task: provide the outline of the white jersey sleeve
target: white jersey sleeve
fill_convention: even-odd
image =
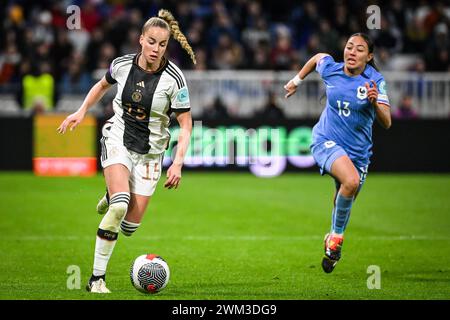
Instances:
[[[135,55],[136,54],[129,54],[117,58],[112,61],[108,70],[105,75],[107,82],[111,84],[115,84],[120,76],[122,76],[128,74],[129,70],[129,68],[122,68],[125,66],[129,65],[132,61]]]
[[[174,80],[172,84],[171,93],[170,91],[171,110],[174,112],[181,112],[190,111],[190,102],[189,93],[185,77],[181,70],[173,63],[169,62],[168,67],[167,65],[166,71]]]

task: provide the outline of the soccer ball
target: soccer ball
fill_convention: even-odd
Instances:
[[[163,258],[155,254],[148,254],[137,257],[131,266],[130,274],[130,278],[133,285],[138,291],[145,293],[156,293],[165,288],[169,280],[170,272],[168,265]]]

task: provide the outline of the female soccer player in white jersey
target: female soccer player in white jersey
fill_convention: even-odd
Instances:
[[[384,79],[375,66],[373,58],[373,43],[367,35],[362,33],[356,33],[349,37],[344,50],[344,62],[337,64],[329,54],[320,53],[312,57],[292,80],[285,84],[286,98],[294,94],[305,77],[315,69],[321,77],[326,87],[327,103],[318,123],[313,127],[313,141],[311,147],[312,154],[321,170],[321,174],[328,173],[335,179],[336,185],[331,231],[325,237],[325,255],[322,261],[322,266],[325,272],[331,273],[341,256],[344,233],[349,220],[352,204],[365,180],[372,151],[372,127],[375,117],[384,128],[388,129],[391,125],[390,107]]]
[[[164,55],[171,35],[177,40],[196,64],[194,52],[179,28],[178,23],[169,11],[162,9],[158,12],[158,17],[152,17],[144,24],[140,38],[141,53],[122,56],[113,60],[106,74],[89,92],[80,108],[64,120],[58,129],[59,133],[64,133],[68,127],[72,130],[82,121],[88,109],[96,103],[113,84],[117,83],[117,94],[113,100],[114,116],[108,120],[102,130],[101,147],[101,162],[107,187],[107,193],[97,206],[98,213],[105,213],[97,232],[93,269],[93,273],[86,288],[90,292],[109,293],[105,281],[106,270],[120,231],[129,237],[139,226],[161,174],[163,154],[169,142],[170,137],[169,132],[170,114],[174,112],[181,128],[176,155],[167,172],[166,188],[177,188],[180,182],[184,156],[189,144],[192,127],[189,94],[184,75],[176,65],[166,59]]]

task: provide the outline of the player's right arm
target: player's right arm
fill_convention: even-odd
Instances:
[[[327,56],[329,56],[329,54],[323,53],[318,53],[308,60],[308,61],[302,68],[295,77],[288,82],[284,87],[284,88],[287,92],[284,98],[288,98],[295,93],[299,85],[306,77],[308,75],[315,70],[318,62],[323,58]]]
[[[95,84],[90,90],[79,109],[75,112],[69,115],[60,125],[57,130],[59,133],[64,134],[69,126],[71,131],[84,119],[85,115],[89,109],[99,101],[112,85],[108,82],[105,77],[105,76]]]

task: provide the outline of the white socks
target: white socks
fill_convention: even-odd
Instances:
[[[111,256],[118,237],[118,232],[122,221],[126,214],[131,195],[127,192],[114,193],[110,198],[108,211],[107,211],[100,224],[98,229],[95,249],[93,275],[98,276],[104,275],[106,272],[107,265]]]

